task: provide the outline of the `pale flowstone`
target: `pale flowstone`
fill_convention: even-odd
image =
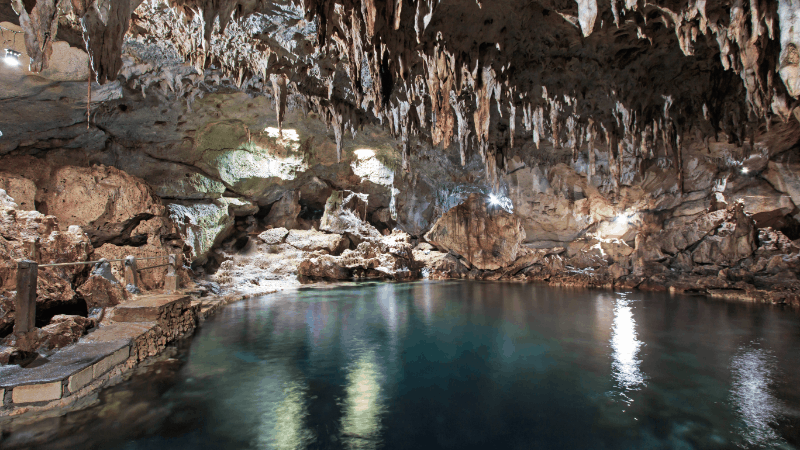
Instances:
[[[12,391],[12,401],[15,403],[26,403],[55,400],[61,398],[62,394],[62,385],[61,380],[49,383],[18,386],[14,387]]]

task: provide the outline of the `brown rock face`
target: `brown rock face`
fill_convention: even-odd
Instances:
[[[292,229],[299,228],[298,217],[301,211],[301,207],[298,202],[300,198],[300,192],[287,191],[279,201],[272,205],[269,213],[265,219],[265,225],[275,227],[282,227],[288,229]]]
[[[706,237],[692,253],[692,258],[695,263],[704,264],[714,264],[726,266],[731,266],[752,255],[758,246],[757,241],[758,232],[753,219],[744,213],[744,203],[737,203],[728,211],[729,215],[726,221],[716,230],[714,235]]]
[[[72,315],[56,315],[51,319],[50,324],[44,327],[35,329],[28,332],[21,336],[11,335],[2,342],[12,348],[17,348],[27,352],[47,352],[70,345],[86,334],[88,330],[96,326],[95,319]]]
[[[117,305],[126,300],[126,293],[121,283],[115,281],[99,275],[93,275],[84,283],[77,290],[85,300],[88,308],[108,307]]]
[[[477,194],[471,194],[464,203],[453,208],[442,216],[425,236],[425,239],[443,251],[451,251],[463,257],[471,264],[480,270],[495,270],[509,265],[515,261],[521,244],[525,237],[525,232],[519,218],[499,208],[488,207],[486,199]]]
[[[80,225],[91,238],[94,245],[99,246],[106,242],[122,244],[130,240],[136,240],[136,236],[131,236],[132,232],[141,221],[164,214],[164,208],[159,200],[144,182],[113,167],[95,166],[88,168],[69,166],[57,168],[51,175],[53,185],[43,197],[47,210],[56,216],[62,225]]]
[[[47,263],[87,261],[92,250],[88,238],[79,227],[73,226],[62,232],[55,217],[47,216],[35,211],[22,211],[4,191],[0,190],[0,334],[10,330],[14,319],[13,292],[16,288],[17,259],[32,259],[42,264]],[[74,285],[85,271],[87,266],[66,266],[68,267],[39,268],[37,287],[37,311],[46,311],[52,304],[75,301]],[[36,242],[36,255],[32,253],[32,242]]]

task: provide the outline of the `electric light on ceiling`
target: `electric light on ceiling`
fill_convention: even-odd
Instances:
[[[490,194],[489,197],[490,204],[494,205],[498,205],[501,203],[499,199],[494,194]]]
[[[7,48],[5,50],[5,55],[4,62],[9,65],[14,66],[18,66],[21,64],[19,58],[22,54],[20,52]]]
[[[741,171],[743,174],[747,174],[749,171],[750,170],[746,167],[742,167]]]

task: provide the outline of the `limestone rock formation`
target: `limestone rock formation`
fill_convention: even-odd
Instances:
[[[72,226],[62,232],[55,216],[46,216],[38,212],[19,210],[13,200],[4,191],[0,190],[0,294],[3,300],[3,310],[0,319],[0,333],[6,334],[12,330],[14,316],[13,299],[16,283],[17,261],[21,259],[33,259],[42,264],[47,263],[87,261],[92,251],[89,239],[79,226]],[[67,267],[39,268],[37,290],[37,310],[45,313],[56,305],[73,303],[77,301],[74,289],[84,270],[85,266],[65,266]]]
[[[274,229],[269,229],[259,234],[258,237],[266,244],[273,245],[277,244],[282,243],[289,233],[289,231],[285,228],[272,228]]]
[[[290,230],[285,239],[286,243],[300,250],[311,252],[316,251],[323,250],[329,253],[338,254],[348,246],[349,242],[347,238],[339,234],[329,233],[325,233],[314,230]]]
[[[471,194],[464,203],[455,207],[443,215],[425,236],[426,240],[441,250],[455,253],[463,257],[472,265],[481,270],[494,270],[510,265],[516,258],[521,244],[525,237],[525,232],[518,217],[499,208],[488,205],[488,199],[477,194]]]
[[[539,280],[566,285],[618,286],[697,291],[738,298],[792,300],[797,274],[794,240],[800,238],[800,164],[795,153],[800,140],[798,4],[790,1],[687,2],[497,1],[350,3],[337,0],[278,2],[139,1],[123,4],[13,0],[14,10],[0,9],[4,29],[24,32],[24,42],[12,42],[28,69],[0,68],[0,185],[18,201],[14,218],[38,223],[40,240],[53,233],[55,223],[82,226],[99,257],[184,255],[193,268],[226,286],[304,277],[338,279],[365,273],[402,278],[421,261],[428,276]],[[42,298],[78,299],[74,284],[87,274],[66,270],[43,274]],[[141,275],[146,290],[162,287],[161,271]],[[5,248],[24,253],[25,239],[11,238]],[[502,200],[507,213],[484,202],[489,192]],[[401,245],[385,235],[396,228],[408,234]],[[423,235],[442,251],[415,245]],[[4,284],[0,304],[7,311],[10,295]],[[26,217],[24,211],[53,215]]]
[[[19,349],[36,357],[35,353],[48,354],[59,348],[65,347],[75,342],[97,325],[95,319],[72,315],[54,315],[49,324],[41,328],[37,328],[21,336],[11,335],[3,339],[4,351],[0,351],[0,362],[8,363],[7,357],[12,349]]]
[[[312,254],[302,261],[298,268],[298,274],[303,277],[314,280],[347,280],[355,277],[359,278],[403,280],[412,280],[418,277],[420,267],[414,259],[409,237],[405,232],[396,231],[379,242],[364,240],[354,249],[344,250],[340,255],[322,254]]]
[[[274,203],[271,208],[269,213],[264,221],[266,226],[279,227],[290,229],[299,228],[298,220],[301,210],[299,202],[300,195],[299,191],[287,191],[278,202]]]
[[[107,275],[94,271],[89,277],[76,291],[84,298],[88,309],[112,307],[125,301],[128,297],[128,293],[122,284],[108,271]]]

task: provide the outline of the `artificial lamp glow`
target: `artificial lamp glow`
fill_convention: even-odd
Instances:
[[[493,194],[490,194],[489,197],[490,204],[494,205],[498,205],[500,204],[500,200]]]
[[[749,171],[749,169],[745,167],[744,166],[741,170],[741,171],[743,174],[747,174]]]
[[[4,50],[6,54],[4,60],[5,63],[12,66],[18,66],[21,64],[19,58],[22,54],[19,52],[8,48]]]
[[[630,219],[630,215],[628,214],[622,214],[618,216],[617,216],[615,220],[616,223],[628,223]]]

